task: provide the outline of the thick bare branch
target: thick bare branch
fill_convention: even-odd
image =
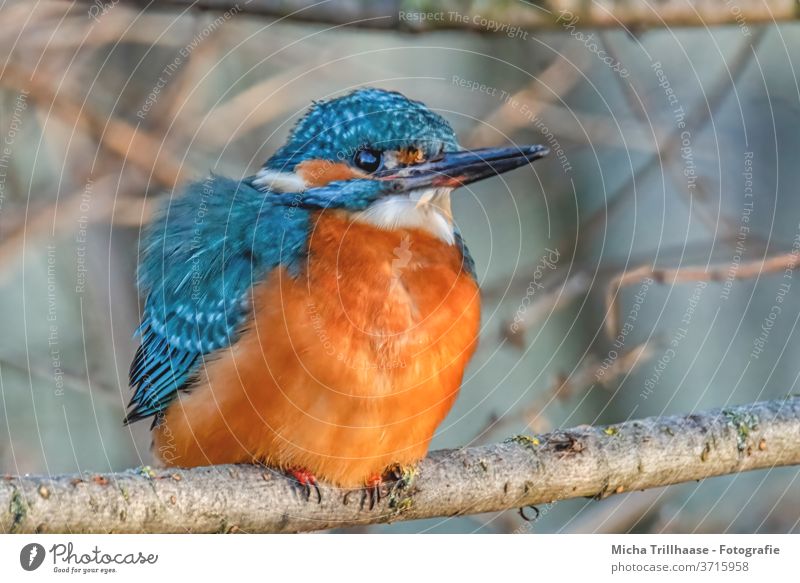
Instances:
[[[689,415],[642,419],[606,427],[581,427],[533,437],[517,437],[495,445],[433,452],[372,509],[360,504],[361,492],[346,493],[323,485],[321,502],[306,501],[283,475],[257,466],[223,466],[154,472],[147,468],[109,475],[42,477],[8,477],[0,482],[0,528],[7,532],[289,532],[495,511],[578,497],[602,498],[615,493],[652,488],[732,473],[800,463],[800,396]]]
[[[537,29],[558,27],[574,19],[584,27],[696,26],[733,23],[744,26],[762,23],[797,19],[795,0],[739,0],[734,8],[727,9],[716,0],[664,0],[654,3],[607,0],[603,2],[576,2],[572,0],[540,0],[536,2],[501,2],[489,3],[476,0],[374,0],[367,2],[356,0],[320,2],[312,0],[252,0],[245,2],[234,0],[162,0],[152,3],[142,0],[126,0],[126,5],[184,7],[191,4],[197,9],[241,12],[272,17],[289,17],[296,20],[340,24],[356,22],[357,26],[382,29],[393,28],[414,32],[444,29],[464,29],[496,33],[495,27],[502,23],[509,23],[522,28]],[[423,18],[410,15],[427,14],[442,16]]]

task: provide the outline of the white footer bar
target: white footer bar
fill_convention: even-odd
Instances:
[[[347,581],[400,580],[491,581],[720,581],[741,580],[800,581],[800,535],[318,535],[0,535],[0,571],[3,581],[57,581],[90,579],[108,581],[180,581],[187,576],[220,581],[239,575],[256,575],[260,581]]]

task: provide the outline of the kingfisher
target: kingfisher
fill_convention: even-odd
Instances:
[[[451,214],[451,192],[457,188],[525,165],[548,154],[547,147],[536,145],[467,150],[460,147],[452,127],[441,115],[397,92],[364,87],[337,98],[315,102],[293,128],[288,139],[256,174],[238,181],[213,174],[189,185],[165,203],[143,234],[137,279],[144,303],[139,346],[129,371],[133,394],[124,424],[152,417],[153,453],[165,466],[189,467],[230,463],[260,463],[287,473],[309,493],[319,480],[347,489],[380,487],[397,468],[408,469],[425,456],[432,437],[456,399],[466,367],[476,348],[480,318],[480,296],[473,261]]]

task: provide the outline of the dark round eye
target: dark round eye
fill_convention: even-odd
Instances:
[[[368,173],[373,173],[380,169],[382,162],[382,153],[378,151],[367,149],[362,149],[357,152],[354,157],[354,164],[362,170]]]

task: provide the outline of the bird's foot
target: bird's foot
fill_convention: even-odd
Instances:
[[[387,474],[391,476],[392,480],[392,484],[388,491],[388,495],[389,507],[397,511],[405,510],[413,504],[412,498],[410,496],[412,492],[412,486],[417,476],[417,469],[415,465],[400,466],[396,464],[387,469]]]
[[[321,492],[315,476],[309,471],[303,468],[292,468],[287,471],[288,475],[292,478],[295,484],[299,489],[306,501],[310,500],[312,486],[315,491],[317,496],[317,503],[321,503]]]
[[[391,508],[395,506],[398,492],[410,485],[417,473],[413,467],[402,467],[396,464],[388,467],[382,474],[375,474],[366,479],[364,487],[346,493],[343,502],[347,505],[350,494],[360,491],[361,495],[360,506],[363,510],[366,506],[370,511],[384,498],[388,496]]]
[[[384,473],[384,481],[390,481],[394,483],[394,487],[398,487],[402,488],[410,486],[417,476],[417,467],[414,465],[401,466],[400,464],[394,464],[386,469]]]
[[[384,484],[384,476],[376,474],[367,479],[364,487],[362,491],[361,508],[363,509],[367,500],[369,503],[368,510],[372,510],[377,503],[380,502],[382,495],[381,489]]]
[[[379,474],[374,474],[365,480],[365,486],[347,491],[344,496],[342,504],[347,505],[352,494],[361,494],[360,503],[360,508],[363,510],[368,504],[368,509],[372,510],[377,503],[381,500],[384,495],[381,490],[388,480]]]

